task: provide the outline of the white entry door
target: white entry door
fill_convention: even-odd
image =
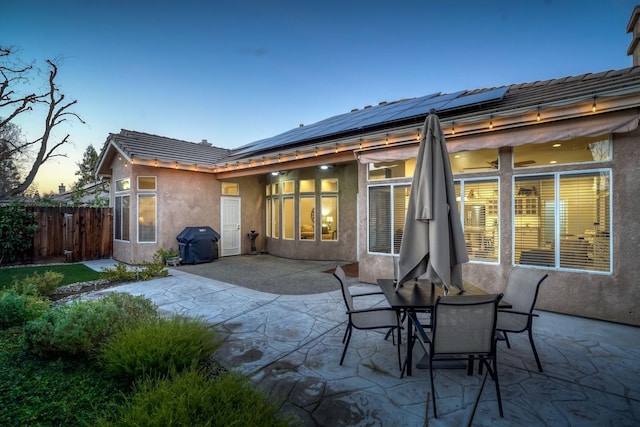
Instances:
[[[241,199],[238,197],[221,197],[221,256],[239,255],[241,252],[241,239],[240,241],[241,225],[240,223],[241,219]]]

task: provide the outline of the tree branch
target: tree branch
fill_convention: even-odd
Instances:
[[[26,78],[25,73],[31,70],[32,66],[14,68],[4,65],[0,66],[0,73],[4,79],[0,84],[0,107],[15,106],[14,110],[5,118],[0,119],[0,129],[21,113],[32,110],[32,105],[40,103],[48,106],[44,120],[44,129],[42,135],[35,140],[20,145],[20,150],[40,144],[30,169],[22,183],[0,196],[13,196],[23,193],[32,183],[40,167],[53,157],[66,157],[66,155],[57,152],[61,147],[69,142],[70,135],[68,134],[62,139],[50,146],[53,128],[66,121],[69,117],[74,118],[84,124],[85,123],[78,114],[69,109],[77,103],[77,99],[65,103],[65,96],[59,92],[55,82],[58,71],[57,65],[52,61],[47,59],[46,62],[50,68],[48,79],[48,89],[46,93],[28,95],[22,98],[13,99],[14,91],[9,89],[11,85]],[[10,49],[0,47],[0,60],[12,53]]]

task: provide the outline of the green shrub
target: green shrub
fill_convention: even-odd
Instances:
[[[0,206],[0,265],[5,261],[11,262],[15,260],[19,254],[21,254],[32,247],[33,243],[33,237],[37,227],[35,220],[35,214],[27,212],[24,207],[16,205]]]
[[[41,275],[35,272],[33,275],[23,278],[14,280],[13,287],[20,293],[31,295],[48,296],[56,289],[59,287],[64,278],[64,275],[60,273],[50,271],[46,271]]]
[[[12,326],[22,325],[42,315],[49,307],[49,303],[42,298],[35,295],[31,295],[19,292],[17,289],[9,289],[0,292],[0,327],[6,328]]]
[[[58,306],[46,312],[43,316],[26,324],[24,330],[26,350],[39,356],[63,355],[72,356],[97,356],[106,340],[121,329],[127,327],[133,327],[156,316],[157,307],[149,300],[141,296],[132,296],[128,294],[110,293],[104,299],[74,301],[70,304]]]
[[[192,366],[201,367],[210,359],[211,355],[220,345],[215,332],[207,323],[198,320],[180,317],[164,318],[157,317],[148,322],[143,323],[133,328],[122,329],[111,337],[106,343],[100,356],[107,372],[115,376],[132,380],[147,375],[153,376],[166,375],[172,370],[179,372]]]
[[[165,267],[160,255],[157,252],[154,256],[154,261],[150,263],[146,263],[141,267],[134,267],[132,268],[121,262],[118,262],[114,268],[103,268],[103,277],[110,281],[115,282],[142,280],[149,280],[158,277],[164,277],[168,276],[168,271]]]
[[[153,262],[151,263],[145,263],[141,269],[139,269],[137,273],[140,280],[149,280],[158,277],[168,277],[168,271],[164,264],[164,263]]]
[[[101,419],[97,424],[103,426],[220,426],[233,426],[272,427],[289,425],[287,421],[278,417],[278,409],[275,403],[269,400],[266,394],[255,388],[247,378],[235,373],[224,373],[212,379],[200,370],[191,369],[155,381],[150,376],[138,383],[135,392],[120,409],[119,414],[112,420]]]
[[[103,268],[103,277],[108,280],[114,282],[128,281],[132,281],[137,280],[137,271],[129,269],[127,265],[119,261],[114,268]]]

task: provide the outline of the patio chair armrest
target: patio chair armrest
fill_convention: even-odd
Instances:
[[[348,314],[363,313],[368,312],[387,311],[391,310],[390,308],[386,307],[375,307],[373,308],[349,310],[345,312]]]
[[[509,309],[498,309],[498,312],[501,313],[508,313],[521,315],[528,316],[538,316],[538,315],[533,313],[525,312]]]
[[[364,293],[352,294],[352,298],[354,298],[364,296],[378,295],[382,295],[385,294],[381,291],[377,291],[375,292],[370,292]]]

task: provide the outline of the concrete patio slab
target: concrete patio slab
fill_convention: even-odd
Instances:
[[[397,365],[396,346],[380,332],[355,330],[344,363],[339,365],[346,320],[341,293],[335,289],[328,292],[292,295],[264,292],[171,268],[169,277],[122,285],[95,294],[117,291],[146,296],[157,304],[162,312],[201,317],[217,327],[226,342],[215,356],[224,366],[250,375],[259,386],[281,401],[283,413],[291,415],[303,426],[445,426],[467,425],[482,378],[477,375],[469,377],[464,370],[438,370],[435,377],[439,418],[435,420],[428,396],[430,389],[428,370],[414,369],[414,376],[401,378]],[[512,349],[500,342],[498,365],[505,417],[499,417],[494,384],[488,379],[472,424],[478,426],[638,426],[640,420],[640,328],[539,311],[540,317],[534,321],[535,339],[545,372],[538,371],[526,336],[510,335]],[[324,282],[333,275],[322,272],[336,263],[324,263],[295,270],[295,263],[285,260],[287,268],[273,267],[269,281],[278,281],[284,290],[288,280],[294,290],[302,272],[305,283]],[[234,281],[242,281],[244,276],[257,289],[253,270],[256,257],[236,257],[224,267],[222,262],[211,266],[228,274],[235,268]],[[260,268],[269,268],[268,263],[279,264],[280,258],[260,258]],[[373,287],[349,278],[354,290],[369,290]],[[369,303],[385,303],[381,298],[369,297]],[[414,357],[418,360],[424,353],[416,346]],[[89,266],[100,270],[100,262],[87,262]]]

